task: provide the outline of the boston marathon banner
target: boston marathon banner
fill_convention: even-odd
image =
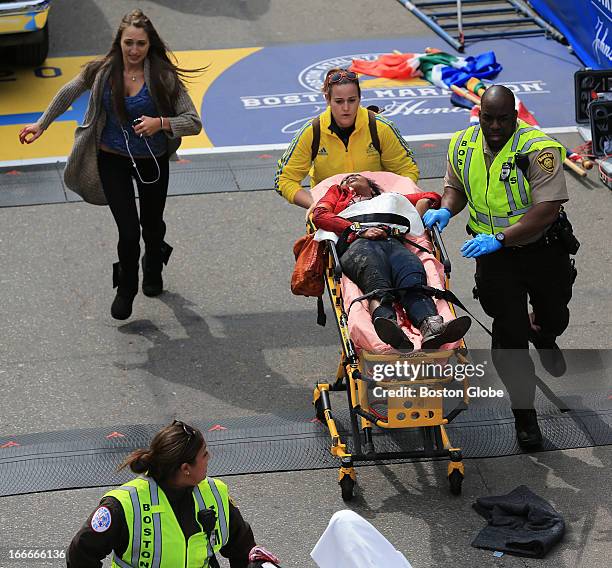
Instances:
[[[190,68],[209,66],[206,72],[189,80],[188,91],[203,120],[203,130],[199,135],[184,138],[181,151],[197,153],[210,148],[227,148],[231,151],[254,149],[264,145],[285,147],[304,124],[327,108],[321,89],[327,70],[337,67],[349,68],[354,59],[369,61],[394,52],[421,53],[428,47],[441,47],[439,37],[426,37],[359,40],[305,44],[283,44],[261,47],[176,52],[180,66]],[[48,130],[36,144],[30,146],[20,145],[17,134],[24,125],[37,121],[57,91],[80,72],[82,66],[96,56],[92,55],[50,58],[40,68],[6,67],[0,68],[0,164],[8,165],[21,160],[43,159],[53,161],[69,154],[75,129],[83,121],[90,93],[83,94]],[[562,128],[574,123],[574,99],[567,96],[567,88],[580,64],[561,44],[537,37],[487,42],[486,49],[493,50],[503,70],[495,79],[516,93],[544,128]],[[365,75],[361,75],[362,105],[376,105],[412,141],[440,138],[467,127],[470,119],[468,109],[451,105],[451,91],[443,84],[433,85],[422,77],[396,79]],[[477,56],[484,50],[481,44],[468,47],[466,56]]]
[[[563,34],[567,39],[577,55],[587,67],[596,69],[612,68],[612,35],[611,31],[612,19],[612,0],[529,0],[532,7],[546,20]]]

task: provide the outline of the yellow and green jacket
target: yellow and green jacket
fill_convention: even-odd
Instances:
[[[194,515],[197,519],[198,512],[213,507],[216,513],[216,523],[210,538],[202,531],[192,535],[187,542],[170,504],[163,491],[151,477],[139,477],[105,494],[117,499],[122,506],[129,533],[128,546],[121,557],[113,556],[112,568],[207,568],[211,557],[215,554],[227,543],[229,536],[229,498],[226,484],[217,479],[207,478],[194,488],[192,493],[193,497]]]
[[[518,222],[532,205],[531,190],[529,183],[523,171],[517,164],[517,155],[524,155],[547,148],[558,148],[562,162],[565,157],[565,148],[540,130],[522,121],[518,121],[517,128],[512,136],[487,168],[483,146],[483,135],[479,124],[453,134],[448,151],[448,159],[455,173],[464,186],[470,215],[468,224],[472,232],[494,234]]]
[[[393,122],[380,115],[376,115],[376,125],[380,143],[381,153],[377,151],[372,142],[369,126],[368,110],[362,107],[358,109],[355,125],[355,130],[351,133],[347,148],[339,137],[329,129],[331,122],[331,110],[329,106],[320,116],[320,139],[319,148],[316,159],[311,162],[312,152],[313,132],[312,121],[308,121],[296,135],[279,161],[275,179],[275,190],[293,204],[295,194],[301,189],[301,182],[309,173],[311,177],[311,188],[328,177],[338,174],[367,171],[389,171],[418,181],[419,171],[410,148]]]

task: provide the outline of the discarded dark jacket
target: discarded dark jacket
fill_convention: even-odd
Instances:
[[[474,509],[488,521],[488,526],[484,527],[472,543],[474,547],[499,551],[514,555],[541,559],[563,536],[565,529],[564,520],[549,503],[535,494],[526,485],[521,485],[506,495],[479,498],[473,505]]]

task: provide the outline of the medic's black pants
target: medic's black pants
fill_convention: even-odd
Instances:
[[[523,247],[509,247],[477,258],[476,281],[480,303],[487,314],[493,318],[493,336],[492,345],[494,366],[509,392],[513,408],[532,408],[535,394],[535,368],[528,351],[530,327],[528,312],[528,300],[532,307],[536,324],[542,328],[541,336],[552,341],[564,332],[569,322],[568,304],[571,298],[574,273],[568,254],[558,242],[547,245],[539,244]]]
[[[394,288],[418,286],[427,284],[425,269],[419,258],[395,238],[391,238],[384,240],[374,240],[359,238],[351,243],[341,258],[342,270],[351,280],[357,284],[364,294],[383,288]],[[407,292],[401,292],[399,296],[407,316],[413,325],[419,327],[425,318],[437,314],[435,305],[431,298],[419,290]],[[393,294],[385,294],[378,298],[383,303],[392,302]]]

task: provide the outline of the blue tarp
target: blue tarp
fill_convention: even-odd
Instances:
[[[532,6],[538,14],[561,32],[567,39],[577,55],[587,67],[598,69],[612,68],[612,0],[529,0]]]

